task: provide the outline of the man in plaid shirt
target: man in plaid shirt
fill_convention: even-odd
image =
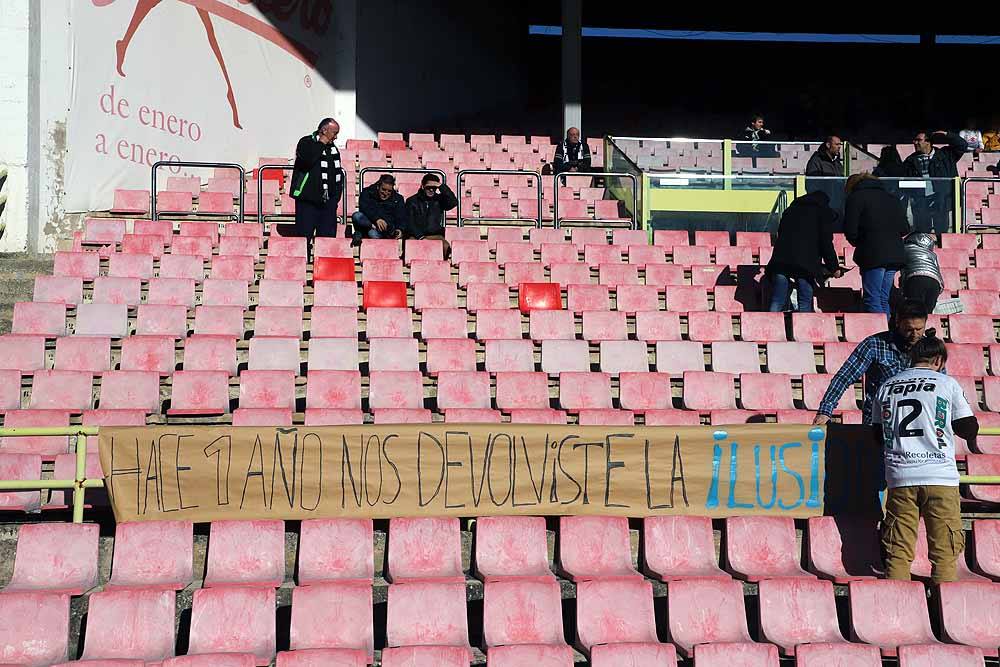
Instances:
[[[895,330],[877,333],[868,337],[860,343],[833,378],[821,402],[813,423],[820,426],[828,422],[845,391],[865,375],[863,413],[863,424],[872,425],[873,400],[879,387],[887,380],[901,371],[910,367],[909,350],[920,339],[924,337],[927,318],[927,312],[919,302],[906,301],[895,312]]]

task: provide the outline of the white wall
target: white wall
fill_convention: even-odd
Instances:
[[[10,252],[23,250],[27,247],[28,139],[29,110],[28,105],[29,22],[29,0],[4,0],[0,5],[0,129],[0,162],[9,172],[3,191],[7,196],[7,204],[0,220],[6,224],[6,231],[0,243],[0,251]]]

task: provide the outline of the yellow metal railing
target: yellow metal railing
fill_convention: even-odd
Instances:
[[[85,500],[85,490],[89,488],[103,488],[104,478],[88,479],[86,475],[87,436],[97,436],[100,430],[95,426],[82,426],[78,427],[44,427],[0,428],[0,437],[59,436],[75,437],[76,468],[75,479],[69,480],[0,480],[0,491],[21,491],[73,489],[73,523],[82,523]]]

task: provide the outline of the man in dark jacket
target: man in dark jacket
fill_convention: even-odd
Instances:
[[[779,312],[784,310],[792,287],[797,289],[797,311],[802,312],[813,312],[813,291],[817,283],[830,275],[840,277],[842,272],[833,243],[833,227],[838,216],[829,206],[829,198],[825,192],[817,191],[800,197],[792,202],[782,215],[772,256],[767,266],[767,274],[772,282],[772,297],[768,311]]]
[[[844,177],[844,165],[841,157],[842,141],[838,136],[832,135],[827,137],[824,143],[816,150],[807,163],[805,173],[806,177]]]
[[[555,174],[579,171],[585,172],[591,170],[591,156],[589,147],[585,139],[581,137],[580,129],[572,127],[567,130],[566,139],[558,144],[553,159],[553,167]]]
[[[885,190],[878,178],[866,173],[853,175],[848,179],[845,212],[844,232],[848,241],[855,247],[853,259],[862,272],[863,304],[866,312],[890,314],[889,299],[896,272],[905,265],[903,238],[910,232],[903,207],[897,198]]]
[[[352,215],[355,243],[360,243],[362,238],[402,238],[403,231],[407,228],[405,200],[395,189],[395,178],[389,174],[383,174],[376,182],[362,190],[359,199],[359,210]]]
[[[446,183],[442,183],[439,174],[429,173],[422,178],[420,190],[406,200],[406,212],[408,223],[406,234],[407,238],[420,239],[444,239],[444,216],[446,211],[454,209],[459,202]]]
[[[295,214],[295,229],[297,234],[311,240],[312,236],[332,237],[336,236],[337,208],[344,186],[339,151],[334,143],[339,133],[339,125],[333,118],[325,118],[320,122],[316,133],[302,137],[298,142],[290,185],[290,195],[296,201]]]
[[[910,178],[937,179],[953,179],[958,177],[957,163],[968,150],[968,144],[960,135],[943,131],[933,133],[919,132],[913,141],[915,152],[904,161],[904,175]],[[943,181],[928,181],[924,189],[911,195],[910,204],[912,211],[915,231],[927,233],[931,232],[940,233],[948,231],[952,215],[954,195],[954,185]],[[934,147],[934,142],[947,144],[939,149]]]

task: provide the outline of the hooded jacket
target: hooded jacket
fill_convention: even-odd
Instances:
[[[900,200],[885,190],[877,179],[861,180],[847,198],[845,210],[844,232],[848,240],[855,248],[853,255],[854,262],[863,270],[879,267],[901,269],[905,263],[903,237],[908,234],[909,228],[904,208]]]
[[[943,279],[940,269],[938,260],[934,251],[935,241],[934,236],[930,234],[915,232],[906,237],[904,244],[905,265],[901,277],[901,283],[913,276],[925,276],[935,279],[943,289]]]
[[[794,200],[782,215],[772,256],[767,266],[768,275],[780,274],[791,277],[821,280],[839,268],[839,262],[833,243],[833,228],[838,215],[829,206],[829,197],[825,192],[815,191]]]

